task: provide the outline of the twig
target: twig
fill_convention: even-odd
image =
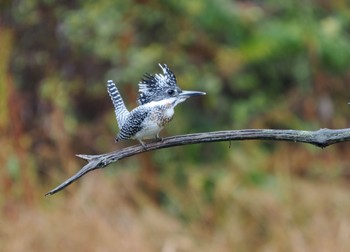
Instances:
[[[315,131],[287,130],[259,129],[254,129],[232,130],[190,134],[176,136],[165,138],[160,142],[156,142],[148,143],[145,149],[140,145],[136,145],[119,150],[104,154],[96,155],[89,155],[81,154],[77,156],[89,162],[74,175],[55,188],[45,194],[48,195],[52,195],[63,189],[87,173],[93,170],[103,168],[111,163],[116,162],[124,158],[132,156],[137,154],[154,150],[184,145],[212,142],[225,141],[250,140],[266,140],[289,141],[307,143],[323,148],[332,144],[348,141],[350,140],[350,128],[345,129],[322,129]]]

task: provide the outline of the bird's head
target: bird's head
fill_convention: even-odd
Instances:
[[[204,95],[207,93],[196,91],[189,91],[181,90],[177,85],[176,77],[166,64],[159,65],[163,72],[163,74],[154,74],[156,75],[149,74],[145,74],[145,77],[140,81],[139,86],[139,93],[138,104],[141,105],[154,101],[158,101],[166,99],[173,99],[175,104],[174,105],[184,101],[188,98],[192,96],[197,96]]]

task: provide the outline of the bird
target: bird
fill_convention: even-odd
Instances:
[[[159,136],[160,131],[171,121],[174,115],[174,109],[176,105],[183,102],[190,97],[206,95],[206,92],[196,91],[188,91],[182,90],[178,87],[176,77],[166,64],[158,64],[163,73],[152,74],[146,73],[138,85],[139,87],[139,95],[137,100],[138,106],[130,111],[126,107],[117,87],[113,80],[107,80],[107,91],[112,101],[118,126],[120,131],[115,138],[115,141],[126,140],[131,139],[138,140],[145,149],[146,147],[144,140],[153,139],[160,141],[163,139]]]

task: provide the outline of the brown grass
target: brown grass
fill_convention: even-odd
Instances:
[[[198,202],[195,188],[191,187],[189,193],[179,190],[193,199],[192,204],[196,205],[199,217],[182,221],[151,202],[140,188],[132,172],[125,172],[112,179],[108,178],[99,171],[81,181],[78,188],[70,189],[71,193],[64,193],[50,197],[42,197],[44,191],[40,192],[40,204],[30,204],[15,202],[5,204],[1,220],[0,251],[171,251],[346,251],[350,246],[350,201],[348,185],[339,180],[316,181],[283,175],[279,176],[274,186],[259,188],[255,186],[238,186],[233,175],[228,175],[217,190],[213,205]],[[226,189],[232,185],[231,190]]]

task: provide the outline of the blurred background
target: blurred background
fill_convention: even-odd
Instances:
[[[134,141],[114,143],[114,138],[118,131],[112,104],[106,90],[106,79],[115,80],[129,109],[136,107],[137,84],[145,72],[160,73],[159,63],[166,63],[175,73],[182,89],[206,91],[206,97],[193,98],[178,106],[173,120],[161,134],[162,136],[229,129],[260,128],[315,130],[322,128],[346,128],[350,124],[349,92],[350,70],[350,6],[347,0],[326,1],[272,0],[261,1],[205,0],[201,1],[171,0],[105,0],[95,1],[69,0],[6,0],[0,2],[0,165],[0,251],[7,251],[328,251],[348,251],[350,244],[350,143],[337,144],[324,149],[297,143],[254,141],[211,143],[165,149],[131,157],[89,174],[56,195],[45,197],[45,193],[79,170],[85,163],[74,154],[98,154],[112,151],[138,143]]]

